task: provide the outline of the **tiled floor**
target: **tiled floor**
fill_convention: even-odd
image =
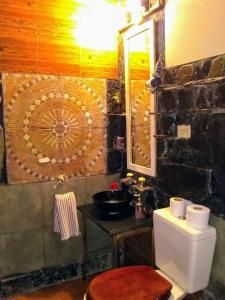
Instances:
[[[88,280],[84,281],[81,279],[76,279],[69,282],[64,283],[49,287],[47,287],[27,295],[16,296],[12,298],[9,299],[12,300],[39,300],[43,299],[50,300],[83,300],[83,297],[86,289],[90,281],[93,277],[90,277]]]
[[[47,287],[32,293],[26,295],[16,296],[9,299],[11,300],[40,300],[44,299],[49,300],[83,300],[83,297],[88,285],[90,282],[94,277],[95,276],[91,276],[85,281],[84,282],[81,278],[77,279],[64,283],[59,284],[54,286]],[[202,292],[199,292],[194,294],[186,296],[183,300],[203,300]]]

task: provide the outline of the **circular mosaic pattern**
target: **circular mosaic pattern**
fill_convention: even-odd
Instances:
[[[97,163],[104,153],[105,137],[104,111],[103,99],[97,95],[91,87],[82,80],[68,77],[61,78],[61,84],[57,83],[58,77],[50,76],[37,76],[33,75],[32,79],[26,80],[22,77],[23,82],[8,101],[5,112],[6,132],[6,142],[7,152],[16,165],[27,174],[42,180],[54,179],[58,174],[53,174],[58,167],[63,168],[62,170],[68,177],[72,177],[87,174]],[[22,138],[21,147],[14,147],[15,142],[15,137],[14,130],[18,130],[18,135]],[[48,167],[50,171],[46,171],[47,165],[45,165],[44,175],[43,173],[43,164],[41,167],[38,160],[46,157],[49,159]],[[26,158],[26,150],[36,163]],[[49,164],[56,167],[56,169],[49,168]],[[80,164],[74,168],[73,162]]]
[[[37,100],[29,106],[29,109],[26,113],[26,117],[23,122],[24,126],[23,127],[24,134],[23,138],[28,148],[35,155],[39,158],[46,157],[46,156],[50,158],[51,163],[68,164],[73,160],[76,160],[78,156],[84,155],[91,143],[92,133],[91,123],[92,124],[91,114],[85,110],[82,110],[83,104],[74,97],[70,97],[68,94],[64,95],[64,99],[60,98],[56,99],[56,95],[52,93],[48,96],[42,96],[40,100]],[[71,146],[77,150],[71,153]],[[85,133],[86,140],[81,139]],[[61,155],[57,155],[58,152]]]
[[[132,83],[132,91],[133,101],[132,110],[133,122],[134,126],[132,128],[133,150],[133,159],[132,159],[134,163],[148,167],[150,166],[150,148],[151,144],[150,135],[150,107],[149,92],[145,87],[143,90],[143,83],[138,81],[133,80]]]

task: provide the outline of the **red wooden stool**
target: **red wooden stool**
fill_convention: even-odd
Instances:
[[[159,300],[168,299],[172,286],[170,282],[169,282],[156,272],[155,270],[148,266],[132,266],[128,267],[125,267],[113,269],[105,272],[95,277],[91,282],[87,290],[86,297],[87,300],[154,300]]]

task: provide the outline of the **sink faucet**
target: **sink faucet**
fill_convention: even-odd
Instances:
[[[149,211],[148,205],[146,205],[146,200],[148,196],[148,192],[153,189],[152,188],[152,187],[148,185],[145,185],[145,178],[143,177],[139,177],[138,180],[138,184],[136,181],[135,184],[130,185],[128,189],[128,192],[132,194],[134,199],[133,200],[131,204],[132,205],[135,207],[135,215],[137,219],[141,219],[145,217],[146,217],[147,210]]]
[[[136,181],[133,176],[133,173],[129,172],[131,173],[127,173],[125,178],[121,178],[120,181],[122,183],[128,186],[132,186],[132,185],[136,184]]]

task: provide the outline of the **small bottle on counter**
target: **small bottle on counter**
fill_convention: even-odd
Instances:
[[[134,194],[135,200],[135,218],[138,219],[144,219],[146,216],[145,212],[143,210],[141,202],[140,194],[136,194],[135,196]]]

